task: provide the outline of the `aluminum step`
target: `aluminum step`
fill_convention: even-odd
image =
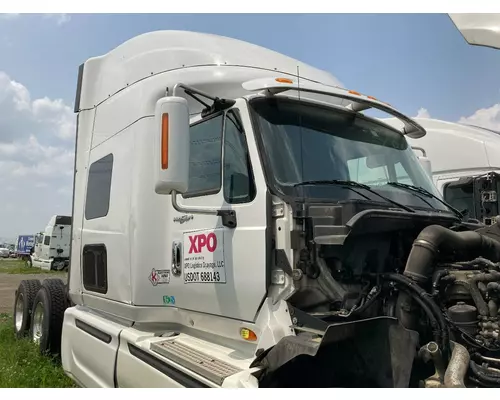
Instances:
[[[180,342],[176,339],[152,343],[150,349],[155,352],[198,374],[220,386],[221,386],[226,378],[243,370],[232,365],[193,348]]]

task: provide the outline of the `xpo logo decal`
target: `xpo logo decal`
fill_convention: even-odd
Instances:
[[[191,236],[189,236],[190,245],[189,254],[202,252],[205,247],[209,252],[213,253],[217,248],[217,237],[214,232],[207,234],[202,234]]]

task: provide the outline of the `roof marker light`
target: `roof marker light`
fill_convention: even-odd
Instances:
[[[293,80],[286,78],[275,78],[276,82],[282,83],[293,84]]]
[[[358,95],[360,96],[361,94],[359,92],[352,90],[347,91],[351,94]]]

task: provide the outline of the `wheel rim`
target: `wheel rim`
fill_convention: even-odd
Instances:
[[[44,314],[43,304],[42,303],[38,303],[35,309],[34,315],[33,317],[32,338],[35,343],[39,343],[40,340],[42,336],[42,334]]]
[[[15,327],[17,332],[20,332],[23,323],[24,311],[24,297],[22,293],[20,293],[17,300],[15,310]]]

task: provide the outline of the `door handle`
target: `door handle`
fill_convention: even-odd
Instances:
[[[172,274],[175,276],[180,276],[182,271],[182,260],[181,262],[182,254],[182,243],[180,242],[173,242],[172,247]]]

